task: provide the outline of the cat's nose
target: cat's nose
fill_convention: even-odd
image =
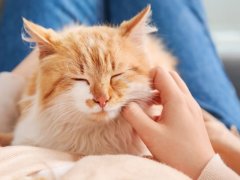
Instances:
[[[97,98],[94,98],[94,101],[99,104],[100,107],[103,108],[105,107],[109,99],[110,98],[108,98],[104,96],[101,96]]]

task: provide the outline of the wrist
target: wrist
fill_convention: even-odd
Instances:
[[[189,159],[188,159],[182,164],[184,165],[182,171],[186,174],[193,179],[197,179],[200,175],[202,171],[215,154],[215,153],[212,147],[210,146],[209,148],[203,147],[197,151],[195,151],[191,157],[189,154]],[[188,163],[185,162],[189,161],[188,162]]]

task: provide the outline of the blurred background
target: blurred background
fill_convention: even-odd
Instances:
[[[204,0],[210,31],[217,48],[219,54],[223,61],[226,70],[230,78],[233,82],[237,90],[239,97],[240,95],[240,0]]]

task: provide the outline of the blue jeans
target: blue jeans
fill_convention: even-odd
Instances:
[[[128,19],[137,13],[149,3],[152,5],[153,15],[153,23],[159,28],[158,36],[162,38],[166,46],[179,60],[178,69],[181,76],[187,84],[192,94],[201,106],[228,126],[235,125],[240,129],[240,105],[234,89],[231,83],[225,74],[223,66],[217,54],[209,33],[201,0],[123,0],[119,1],[113,0],[87,0],[83,1],[77,0],[44,0],[40,1],[26,0],[5,0],[4,9],[0,22],[0,71],[6,70],[10,70],[18,64],[29,52],[28,45],[22,42],[21,37],[22,22],[21,18],[22,16],[46,27],[50,27],[54,29],[62,28],[66,24],[78,21],[90,25],[105,22],[110,22],[114,24],[118,24],[123,20]]]

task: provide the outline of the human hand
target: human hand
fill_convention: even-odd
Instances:
[[[135,103],[130,103],[122,112],[124,117],[133,127],[156,159],[173,167],[183,172],[192,178],[197,179],[201,172],[201,171],[213,156],[214,152],[207,134],[204,123],[201,110],[199,106],[192,96],[184,82],[181,79],[177,73],[171,71],[170,73],[163,69],[157,68],[152,73],[154,88],[159,91],[159,102],[163,107],[162,113],[158,119],[154,121]]]

